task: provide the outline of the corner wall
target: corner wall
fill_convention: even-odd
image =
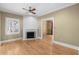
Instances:
[[[22,37],[23,29],[23,17],[18,15],[13,14],[4,12],[1,12],[1,21],[0,22],[1,26],[0,31],[1,29],[1,41],[9,40],[13,39],[20,38]],[[20,34],[8,35],[5,34],[5,17],[9,17],[19,19],[20,21]]]
[[[60,42],[72,45],[79,46],[79,4],[77,4],[72,6],[71,6],[63,9],[49,14],[39,17],[39,19],[45,19],[50,17],[54,17],[55,19],[55,30],[54,28],[55,32],[55,39],[53,40]]]

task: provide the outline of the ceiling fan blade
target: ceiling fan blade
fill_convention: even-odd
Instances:
[[[37,9],[34,8],[30,11],[35,11]]]
[[[31,13],[36,14],[35,12],[31,12]]]
[[[28,11],[27,9],[23,8],[21,9]]]

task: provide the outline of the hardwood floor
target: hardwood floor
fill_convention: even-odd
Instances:
[[[77,51],[73,49],[67,48],[56,44],[52,44],[51,40],[51,36],[47,36],[43,39],[41,40],[37,39],[39,40],[30,40],[26,41],[28,40],[22,41],[24,40],[18,40],[13,42],[9,42],[4,44],[0,46],[0,54],[3,55],[77,55]]]

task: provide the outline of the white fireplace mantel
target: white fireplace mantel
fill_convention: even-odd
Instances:
[[[42,31],[40,31],[38,19],[34,16],[24,16],[23,23],[23,39],[26,40],[27,40],[26,35],[27,37],[26,32],[29,32],[34,31],[35,33],[35,38],[33,39],[37,39],[40,38],[40,32]]]
[[[35,38],[34,39],[37,39],[38,38],[38,29],[24,29],[24,31],[23,31],[23,38],[24,40],[28,40],[28,38],[27,38],[27,34],[26,34],[27,32],[35,32],[34,36],[35,35]],[[33,38],[32,39],[33,39]]]

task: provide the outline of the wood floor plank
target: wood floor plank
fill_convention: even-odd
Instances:
[[[68,48],[55,44],[51,44],[51,42],[52,36],[46,36],[44,39],[40,40],[41,39],[33,40],[19,40],[12,42],[4,43],[4,44],[0,46],[0,55],[76,55],[79,53],[75,50],[70,48]]]

